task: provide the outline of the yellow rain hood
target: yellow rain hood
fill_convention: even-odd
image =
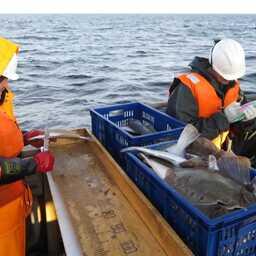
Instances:
[[[19,50],[19,46],[12,42],[2,37],[0,37],[0,76],[3,75],[3,74],[5,70],[12,58],[14,54],[17,54]]]

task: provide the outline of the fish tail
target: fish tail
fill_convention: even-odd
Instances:
[[[178,140],[177,144],[174,145],[168,148],[168,152],[173,153],[179,156],[183,157],[184,155],[185,149],[199,137],[200,135],[196,127],[191,124],[187,124],[181,134]]]

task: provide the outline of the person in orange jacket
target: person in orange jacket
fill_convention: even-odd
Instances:
[[[176,76],[171,85],[169,92],[169,97],[167,111],[168,114],[176,117],[186,123],[192,123],[199,131],[201,135],[211,140],[219,148],[223,148],[228,140],[230,148],[231,142],[231,137],[233,142],[232,149],[236,154],[249,157],[256,167],[255,154],[255,146],[256,138],[255,134],[256,122],[256,108],[251,105],[245,104],[247,101],[240,87],[239,79],[245,75],[245,55],[242,46],[235,40],[228,38],[217,41],[210,51],[209,58],[195,57],[193,61],[189,64],[190,68],[189,72]]]
[[[31,144],[38,147],[42,146],[43,140],[32,141],[29,139],[42,133],[41,131],[33,131],[22,133],[16,120],[13,108],[13,101],[14,95],[9,86],[8,80],[18,80],[18,75],[16,74],[18,46],[10,41],[0,37],[0,255],[9,256],[25,256],[25,219],[30,214],[32,202],[31,192],[29,188],[23,180],[24,177],[38,172],[43,173],[53,170],[54,160],[54,156],[49,152],[40,152],[30,157],[23,159],[19,157],[24,145]]]

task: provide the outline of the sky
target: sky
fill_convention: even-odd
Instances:
[[[256,13],[256,0],[186,0],[113,0],[41,0],[2,0],[1,3],[0,13]]]

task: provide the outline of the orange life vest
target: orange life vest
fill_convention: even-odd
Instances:
[[[238,81],[233,87],[228,90],[224,98],[223,103],[217,94],[214,88],[204,77],[197,73],[193,73],[188,74],[184,74],[178,77],[179,80],[190,89],[198,105],[198,109],[199,111],[198,116],[203,118],[207,118],[215,113],[220,111],[231,103],[238,100],[240,87]]]
[[[15,157],[20,154],[24,146],[23,141],[23,137],[22,133],[19,128],[17,123],[9,118],[8,115],[0,110],[0,155],[1,157],[10,158]]]
[[[231,103],[238,100],[239,96],[240,84],[236,81],[235,85],[226,92],[225,96],[223,101],[217,94],[214,88],[204,77],[197,73],[192,72],[190,73],[181,75],[177,77],[182,83],[190,89],[197,103],[198,107],[198,118],[208,118],[214,114],[220,111],[226,107]],[[214,139],[213,138],[213,143],[220,149],[225,140],[229,132],[222,133]]]

